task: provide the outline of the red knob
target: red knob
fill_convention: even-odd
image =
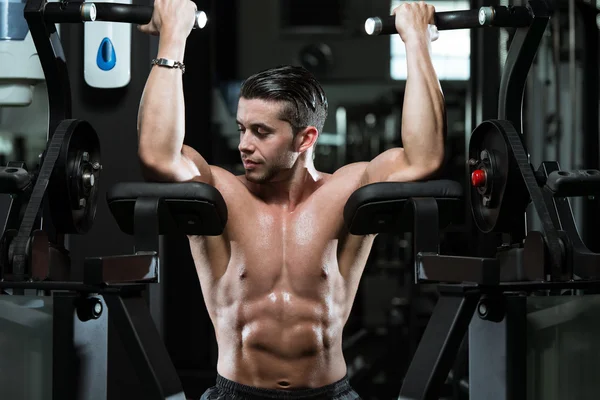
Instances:
[[[471,182],[474,187],[482,187],[486,185],[486,174],[485,170],[480,169],[476,169],[478,170],[473,171],[471,177]]]

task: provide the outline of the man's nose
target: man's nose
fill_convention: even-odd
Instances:
[[[250,135],[244,133],[240,135],[240,142],[238,148],[240,152],[247,153],[252,153],[254,150],[254,145],[250,136]]]

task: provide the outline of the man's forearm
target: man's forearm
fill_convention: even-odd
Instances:
[[[408,163],[415,167],[429,169],[436,169],[440,167],[444,157],[444,139],[446,126],[445,119],[445,107],[443,95],[437,76],[432,64],[430,54],[430,44],[426,36],[406,43],[407,65],[408,76],[405,89],[401,131],[403,146]]]
[[[164,165],[174,161],[181,154],[185,132],[185,120],[182,75],[182,71],[177,68],[169,68],[154,66],[151,70],[141,99],[138,117],[139,155],[142,163],[148,166]],[[161,35],[159,45],[158,58],[165,58],[183,62],[185,47],[185,40]]]

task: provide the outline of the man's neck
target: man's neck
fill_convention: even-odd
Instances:
[[[291,170],[271,182],[260,184],[253,184],[257,194],[267,203],[272,204],[278,204],[283,206],[290,212],[294,211],[299,204],[316,189],[321,178],[321,174],[316,170],[312,162],[298,162]]]

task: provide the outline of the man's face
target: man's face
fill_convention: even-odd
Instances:
[[[294,148],[294,136],[291,125],[286,121],[279,119],[281,110],[284,105],[280,102],[240,98],[238,105],[237,122],[240,135],[240,143],[238,147],[244,165],[246,178],[251,182],[258,183],[272,182],[284,179],[296,161],[299,154]]]

